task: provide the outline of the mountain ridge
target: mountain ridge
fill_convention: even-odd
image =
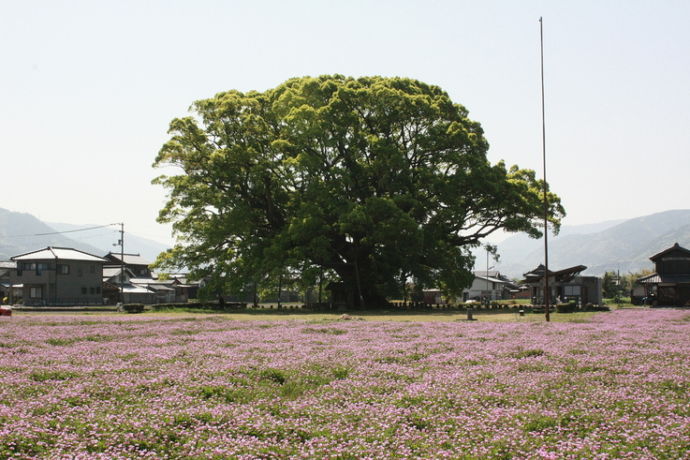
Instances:
[[[690,248],[690,209],[675,209],[629,219],[607,221],[586,225],[563,226],[559,235],[549,235],[549,265],[553,270],[583,264],[588,267],[584,274],[600,275],[607,271],[635,272],[640,270],[654,268],[649,257],[677,243]],[[7,260],[11,257],[51,246],[71,247],[99,256],[119,251],[119,229],[104,227],[100,230],[78,233],[63,233],[97,226],[44,222],[29,213],[15,212],[0,208],[0,260]],[[497,262],[491,261],[495,269],[510,277],[518,278],[543,262],[543,239],[535,240],[523,233],[511,236],[496,244],[500,257]],[[167,249],[168,245],[130,233],[125,233],[125,253],[136,253],[153,262],[159,253]],[[484,270],[485,252],[481,247],[472,251],[477,261],[476,270]]]
[[[38,250],[50,246],[74,248],[98,256],[103,256],[109,252],[119,252],[119,245],[115,244],[119,238],[119,230],[95,225],[81,225],[45,222],[28,213],[10,211],[6,209],[0,208],[0,260],[8,260],[12,257]],[[159,253],[165,250],[170,246],[130,233],[125,233],[125,253],[136,253],[153,262]],[[75,230],[90,229],[86,231],[82,231],[77,235]]]
[[[549,266],[558,269],[581,264],[589,267],[584,273],[590,275],[601,275],[606,271],[635,272],[644,269],[653,269],[653,265],[649,259],[653,255],[671,246],[677,242],[682,246],[690,246],[690,210],[681,209],[664,211],[621,221],[609,221],[612,225],[606,226],[598,231],[587,233],[574,233],[567,231],[556,236],[549,236]],[[543,239],[526,242],[526,235],[517,234],[497,244],[500,258],[496,265],[496,269],[511,277],[518,277],[544,261]]]

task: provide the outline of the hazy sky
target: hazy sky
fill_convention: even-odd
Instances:
[[[33,214],[46,221],[97,224],[125,221],[126,230],[166,242],[170,229],[154,222],[166,193],[149,181],[161,172],[150,167],[165,139],[169,120],[186,114],[191,103],[227,89],[266,90],[294,76],[326,74],[404,76],[439,85],[470,111],[470,117],[482,123],[491,146],[489,158],[541,171],[541,134],[539,44],[539,16],[544,18],[548,179],[569,212],[564,224],[579,224],[639,216],[663,210],[690,207],[690,1],[581,1],[298,1],[30,1],[0,0],[0,145],[2,173],[0,207]]]

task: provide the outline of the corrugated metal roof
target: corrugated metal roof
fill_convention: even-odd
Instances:
[[[509,284],[511,282],[497,278],[476,275],[474,276],[478,279],[495,283]]]
[[[158,292],[161,291],[168,291],[173,292],[176,290],[172,288],[164,285],[151,284],[149,285],[145,285],[147,289]],[[141,286],[145,286],[143,285],[138,285]]]
[[[142,284],[171,284],[175,283],[176,280],[172,279],[166,280],[162,280],[151,278],[146,278],[134,277],[136,278],[131,278],[131,282],[133,283]]]
[[[103,258],[71,248],[51,247],[47,247],[47,248],[40,250],[17,256],[10,258],[14,261],[39,260],[73,260],[77,261],[106,262]]]
[[[647,275],[637,279],[636,282],[637,283],[641,284],[656,283],[660,282],[660,278],[658,274],[657,273],[653,273],[649,275]]]
[[[124,285],[122,289],[124,293],[151,293],[153,292],[145,287],[134,285]]]

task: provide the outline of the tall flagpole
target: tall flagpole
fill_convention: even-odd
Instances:
[[[546,176],[546,143],[545,126],[544,75],[543,39],[543,26],[542,17],[540,17],[540,43],[541,65],[541,80],[542,138],[543,170],[543,189],[544,211],[544,247],[545,261],[544,284],[544,292],[545,318],[548,323],[550,320],[550,296],[548,278],[549,271],[548,258],[548,200]]]

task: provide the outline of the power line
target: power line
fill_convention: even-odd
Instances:
[[[1,237],[5,238],[13,238],[28,237],[45,236],[77,232],[93,230],[113,226],[120,225],[118,222],[113,224],[109,224],[91,227],[86,228],[69,230],[63,231],[58,231],[42,233],[27,234],[21,235],[7,235]]]

